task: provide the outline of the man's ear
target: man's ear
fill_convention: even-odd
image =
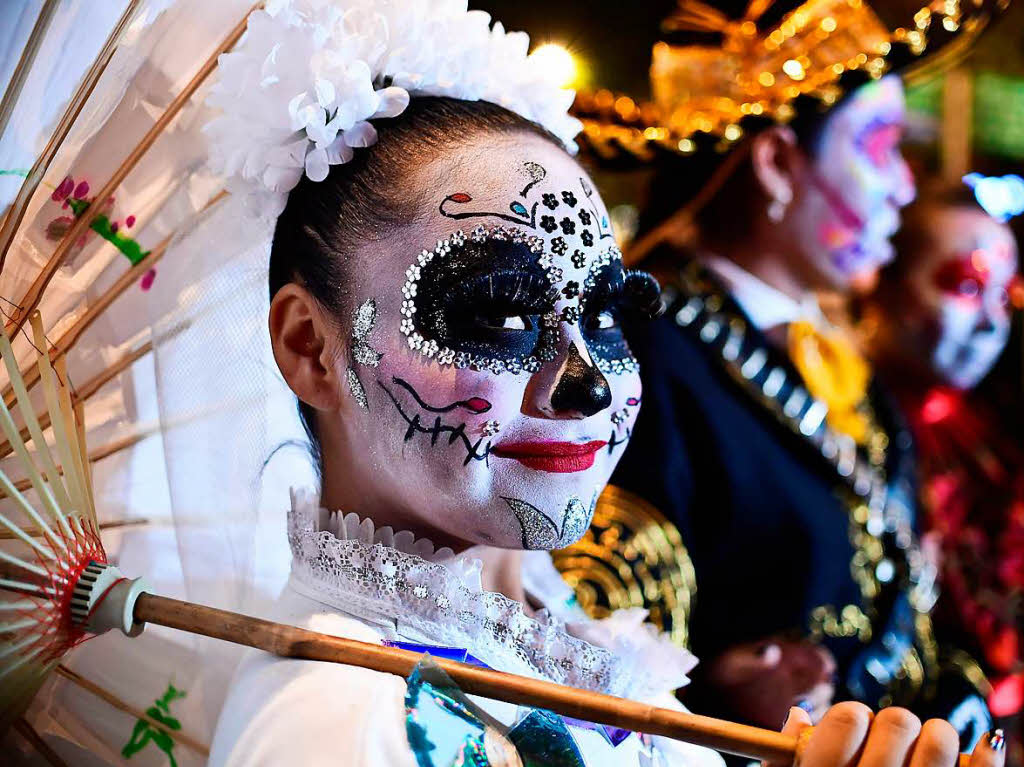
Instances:
[[[277,291],[271,302],[269,314],[269,328],[273,352],[277,365],[288,385],[300,400],[318,410],[337,410],[341,404],[341,387],[334,362],[338,353],[333,337],[337,332],[313,296],[304,287],[290,282]]]
[[[754,175],[765,194],[770,201],[786,206],[793,201],[805,160],[794,131],[787,126],[780,125],[763,130],[751,139],[751,159]]]

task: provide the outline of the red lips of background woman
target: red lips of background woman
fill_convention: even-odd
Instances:
[[[601,439],[587,442],[581,443],[550,441],[541,441],[510,443],[504,443],[494,446],[491,451],[491,455],[503,458],[510,458],[518,461],[528,468],[555,473],[572,473],[587,470],[593,465],[597,452],[609,444]]]

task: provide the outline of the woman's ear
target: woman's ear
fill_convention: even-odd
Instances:
[[[762,131],[752,138],[751,153],[752,168],[756,179],[772,205],[786,207],[793,201],[797,187],[798,177],[802,169],[803,158],[796,135],[792,129],[787,126],[775,126]]]
[[[281,287],[272,299],[269,312],[269,328],[273,352],[277,365],[288,385],[300,400],[318,410],[337,410],[341,404],[341,387],[334,361],[339,353],[332,343],[335,331],[318,303],[306,289],[293,282]]]

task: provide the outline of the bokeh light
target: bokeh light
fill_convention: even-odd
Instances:
[[[581,67],[576,57],[567,49],[563,46],[555,43],[546,43],[539,46],[530,54],[530,58],[538,62],[541,66],[550,80],[561,87],[571,87],[578,84],[581,72]]]

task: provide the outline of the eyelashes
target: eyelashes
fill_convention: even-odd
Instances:
[[[553,309],[557,296],[557,288],[544,276],[519,270],[505,269],[474,276],[458,282],[448,293],[443,303],[450,310],[463,311],[469,309],[479,312],[482,307],[492,314],[497,310],[516,311],[526,314],[542,314]]]
[[[647,272],[636,270],[625,271],[618,265],[608,265],[596,274],[590,282],[590,289],[585,298],[583,308],[584,314],[595,314],[604,311],[613,311],[625,317],[644,320],[654,319],[661,313],[660,286],[656,279]]]
[[[636,270],[631,270],[626,273],[624,283],[624,297],[630,309],[640,317],[650,320],[659,316],[663,312],[664,307],[661,301],[661,288],[656,278],[647,272]]]

